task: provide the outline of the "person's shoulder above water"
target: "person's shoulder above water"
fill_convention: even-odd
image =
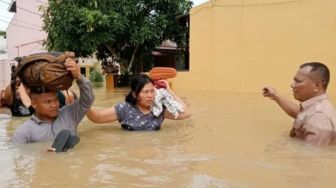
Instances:
[[[118,102],[118,103],[114,105],[116,107],[122,109],[126,109],[135,108],[135,106],[127,102]]]
[[[327,97],[326,93],[330,79],[330,72],[327,66],[318,62],[310,62],[300,65],[294,77],[293,82],[291,86],[294,98],[302,103],[299,105],[286,99],[286,98],[277,94],[276,90],[270,87],[264,87],[263,91],[263,95],[273,100],[289,115],[295,119],[292,129],[290,132],[290,136],[299,138],[307,142],[318,146],[331,144],[336,138],[336,132],[335,127],[336,123],[335,119],[336,115],[335,109]]]
[[[33,129],[32,126],[37,124],[32,118],[19,125],[14,133],[12,142],[18,144],[20,144],[29,143],[30,141],[31,130]]]
[[[162,123],[165,118],[175,120],[179,120],[184,119],[190,117],[190,110],[185,104],[176,94],[172,92],[167,81],[162,81],[166,87],[167,91],[170,95],[170,99],[180,103],[183,109],[180,113],[178,117],[171,115],[171,113],[166,110],[166,107],[162,107],[163,110],[155,115],[152,110],[154,103],[156,93],[155,90],[155,86],[154,82],[148,75],[140,74],[133,78],[130,85],[130,90],[125,98],[125,102],[118,103],[111,107],[103,110],[98,110],[91,108],[87,113],[88,118],[92,121],[96,123],[104,123],[116,121],[118,120],[123,126],[127,125],[127,126],[132,128],[132,130],[158,130]],[[163,106],[165,104],[159,103]]]

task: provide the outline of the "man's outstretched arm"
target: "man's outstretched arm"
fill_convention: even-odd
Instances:
[[[267,86],[263,88],[263,96],[266,97],[270,98],[270,99],[275,101],[288,115],[294,118],[296,118],[298,113],[299,113],[300,107],[299,105],[293,102],[282,96],[278,95],[277,91],[273,88]]]

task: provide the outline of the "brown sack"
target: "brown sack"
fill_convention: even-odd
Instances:
[[[74,79],[71,73],[66,70],[64,63],[67,58],[75,58],[74,52],[67,52],[63,53],[57,52],[51,52],[49,53],[42,53],[34,54],[24,57],[19,64],[17,69],[16,74],[21,80],[24,85],[28,87],[41,87],[51,91],[66,90],[71,86]]]

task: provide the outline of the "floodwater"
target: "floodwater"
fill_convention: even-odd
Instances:
[[[11,145],[11,137],[16,127],[28,118],[13,118],[4,114],[0,116],[0,187],[146,187],[176,187],[199,188],[207,187],[234,188],[261,188],[265,187],[280,188],[296,188],[300,187],[311,188],[330,188],[335,187],[334,182],[336,175],[336,147],[317,148],[292,139],[288,135],[292,121],[271,101],[262,97],[260,93],[238,93],[199,91],[176,91],[190,105],[193,115],[190,119],[178,121],[165,120],[161,130],[149,132],[124,132],[117,123],[99,125],[91,123],[86,117],[79,126],[80,143],[73,149],[65,153],[53,154],[44,151],[51,143],[28,144],[20,147]],[[123,100],[127,90],[119,88],[109,92],[103,88],[97,88],[95,106],[102,107],[108,107],[119,101]]]

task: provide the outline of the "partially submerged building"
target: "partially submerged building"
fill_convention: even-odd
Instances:
[[[336,35],[336,1],[332,0],[319,1],[313,0],[237,0],[212,0],[193,8],[190,12],[190,69],[186,72],[179,72],[174,81],[174,88],[179,89],[189,89],[246,92],[261,92],[261,88],[266,84],[273,85],[282,91],[290,91],[290,86],[294,74],[300,64],[312,61],[319,61],[328,65],[331,70],[331,84],[329,90],[332,94],[336,94],[336,88],[334,84],[336,80]]]

